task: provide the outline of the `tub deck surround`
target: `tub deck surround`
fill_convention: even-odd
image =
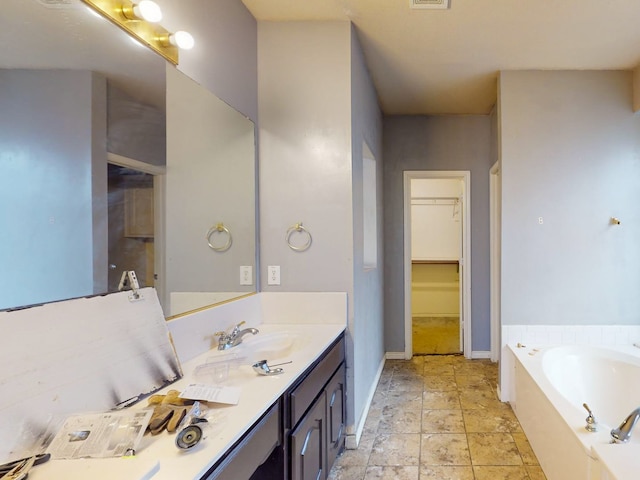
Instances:
[[[636,480],[640,471],[640,429],[626,445],[610,445],[610,430],[620,424],[640,400],[638,396],[637,378],[640,374],[640,349],[629,345],[605,348],[589,346],[538,346],[529,344],[525,347],[509,346],[508,350],[514,368],[514,381],[511,404],[549,480]],[[587,402],[598,422],[598,431],[594,433],[585,430],[587,411],[582,407]]]

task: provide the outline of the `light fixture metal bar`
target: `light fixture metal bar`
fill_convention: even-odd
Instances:
[[[123,13],[123,9],[133,9],[133,3],[129,0],[80,0],[85,4],[110,21],[122,29],[137,40],[150,48],[173,64],[177,66],[179,57],[178,48],[169,42],[169,37],[171,33],[160,25],[151,23],[141,19],[130,20]]]

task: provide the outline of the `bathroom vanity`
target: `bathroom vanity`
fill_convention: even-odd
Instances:
[[[241,389],[238,405],[208,404],[210,421],[204,429],[204,438],[190,450],[181,450],[175,446],[175,435],[165,431],[155,436],[145,434],[133,458],[53,460],[32,469],[28,478],[35,480],[51,478],[79,479],[160,480],[179,479],[208,480],[279,479],[288,480],[325,479],[337,455],[344,446],[345,418],[345,355],[346,295],[341,293],[300,293],[296,294],[261,294],[177,318],[167,323],[173,347],[179,361],[183,377],[156,392],[162,394],[171,389],[182,391],[192,383],[204,383],[197,369],[217,355],[214,332],[227,329],[242,321],[259,331],[258,335],[245,337],[243,344],[235,349],[247,356],[242,364],[231,369],[223,384]],[[284,362],[282,375],[260,376],[251,367],[251,362],[262,354],[271,363]],[[79,380],[73,394],[90,395]],[[146,399],[128,408],[135,410],[148,409]],[[121,308],[127,310],[131,307],[125,302]],[[93,406],[95,412],[107,410]],[[280,342],[282,338],[292,339],[287,343]]]
[[[344,362],[344,337],[342,333],[304,373],[299,376],[285,392],[247,432],[211,469],[204,478],[208,480],[235,480],[249,478],[305,480],[310,479],[326,479],[329,471],[344,444],[345,411],[344,406],[345,369]]]

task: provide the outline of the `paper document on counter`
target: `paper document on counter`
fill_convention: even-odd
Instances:
[[[191,384],[185,388],[180,395],[180,397],[185,399],[196,400],[226,404],[237,405],[239,401],[241,389],[237,387],[232,387],[217,385],[195,384]]]
[[[118,457],[134,453],[147,427],[153,412],[149,411],[123,411],[76,415],[68,417],[55,436],[48,449],[54,459],[100,458],[109,457]]]

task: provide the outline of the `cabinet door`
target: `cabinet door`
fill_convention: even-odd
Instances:
[[[327,403],[327,464],[326,468],[327,472],[331,469],[336,458],[342,449],[344,445],[345,409],[344,393],[345,377],[345,368],[343,364],[334,375],[326,387]]]
[[[325,480],[327,475],[325,468],[326,455],[325,451],[326,419],[326,401],[325,392],[322,393],[291,435],[291,480]]]

